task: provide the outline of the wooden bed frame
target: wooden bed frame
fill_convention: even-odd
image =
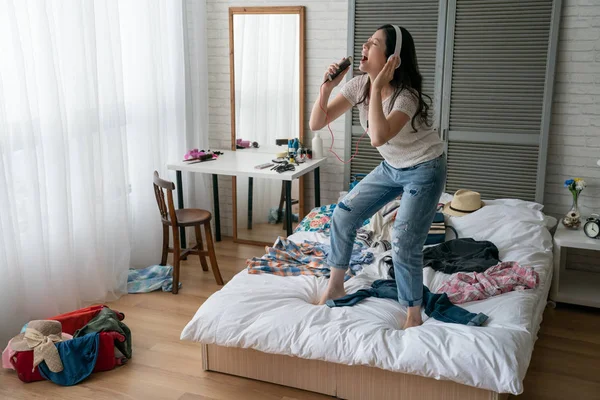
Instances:
[[[269,354],[254,350],[203,344],[203,370],[214,371],[301,389],[349,400],[402,400],[425,399],[448,400],[508,400],[508,394],[502,394],[461,384],[454,382],[388,371],[368,366],[353,366],[280,355]]]

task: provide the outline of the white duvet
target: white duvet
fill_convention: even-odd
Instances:
[[[327,279],[308,276],[283,277],[266,274],[250,275],[242,271],[203,304],[181,333],[181,339],[223,346],[250,348],[265,352],[351,365],[366,365],[387,370],[452,381],[501,393],[520,394],[545,306],[552,275],[552,240],[548,228],[557,221],[542,214],[540,205],[516,200],[486,201],[487,206],[465,217],[450,217],[450,223],[458,230],[459,236],[491,241],[499,248],[501,261],[514,261],[534,267],[540,276],[540,285],[537,289],[508,293],[485,300],[460,305],[471,312],[487,314],[490,318],[482,328],[440,322],[423,314],[424,325],[405,331],[401,330],[406,310],[393,300],[369,298],[352,307],[331,308],[315,305],[327,284]],[[380,260],[385,253],[378,253],[374,263],[365,267],[360,274],[346,282],[346,291],[350,293],[370,286],[375,279],[387,278],[387,266]],[[424,268],[424,283],[434,292],[451,276]],[[328,242],[328,238],[318,233],[299,232],[289,238],[296,241],[310,240]]]

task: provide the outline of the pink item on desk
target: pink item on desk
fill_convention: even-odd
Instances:
[[[212,159],[216,159],[218,156],[218,154],[210,152],[204,152],[203,150],[199,151],[198,149],[193,149],[189,151],[184,155],[184,161],[188,161],[201,160],[203,161]]]
[[[190,159],[194,159],[199,158],[200,155],[204,155],[205,153],[200,151],[197,149],[193,149],[191,150],[185,154],[184,159],[186,160]]]
[[[251,146],[251,142],[246,140],[246,141],[242,139],[237,139],[236,142],[237,145],[245,148],[249,148]]]

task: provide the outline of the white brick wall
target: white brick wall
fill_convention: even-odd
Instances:
[[[557,58],[552,117],[549,140],[545,194],[545,212],[559,217],[569,210],[572,200],[569,191],[563,186],[564,180],[570,177],[583,177],[588,184],[581,197],[582,213],[600,212],[600,167],[596,163],[600,156],[600,0],[563,0],[563,6]]]
[[[559,216],[568,211],[571,201],[570,194],[563,186],[563,181],[569,177],[583,177],[589,185],[581,197],[582,213],[587,214],[593,211],[600,212],[600,167],[595,163],[600,157],[600,0],[563,0],[552,117],[550,132],[544,205],[547,213]],[[347,55],[348,0],[316,1],[300,1],[282,0],[276,5],[304,5],[306,9],[306,61],[305,116],[306,126],[305,139],[309,144],[313,134],[308,130],[308,120],[325,68],[330,62]],[[243,6],[246,2],[249,6],[274,5],[268,1],[237,1],[207,0],[209,77],[209,110],[210,144],[213,148],[230,148],[230,136],[228,10],[229,6]],[[328,165],[322,169],[322,204],[335,201],[343,186],[344,166],[331,156]],[[229,178],[220,178],[221,212],[223,234],[232,235],[231,183]],[[344,155],[344,119],[340,118],[331,125],[336,137],[336,152]],[[307,208],[313,205],[313,185],[311,177],[306,184]],[[330,140],[327,130],[323,130],[324,147],[329,148]]]
[[[345,56],[347,51],[347,34],[348,0],[314,1],[283,0],[275,3],[268,1],[253,1],[237,0],[233,1],[215,0],[207,0],[208,59],[209,77],[209,126],[211,147],[229,149],[231,133],[230,119],[229,32],[228,9],[233,6],[305,6],[305,36],[306,40],[305,51],[306,58],[305,63],[305,142],[309,145],[313,137],[308,127],[308,122],[312,105],[315,100],[325,70],[330,63]],[[339,193],[343,188],[344,165],[331,159],[325,168],[321,168],[321,186],[322,204],[336,201]],[[222,235],[232,235],[232,202],[231,179],[222,177],[219,181]],[[338,154],[344,155],[344,119],[340,118],[330,125],[336,136],[335,147]],[[305,182],[306,206],[307,212],[314,203],[312,175]],[[331,142],[327,131],[323,131],[324,147],[328,148]]]

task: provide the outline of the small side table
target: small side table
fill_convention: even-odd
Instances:
[[[553,240],[554,264],[554,269],[550,297],[552,301],[595,307],[600,308],[600,272],[592,272],[566,269],[566,263],[568,248],[584,249],[591,250],[600,251],[600,240],[588,238],[584,233],[582,228],[586,220],[582,218],[582,223],[580,228],[576,230],[566,229],[559,220]],[[600,259],[600,252],[598,256]]]

